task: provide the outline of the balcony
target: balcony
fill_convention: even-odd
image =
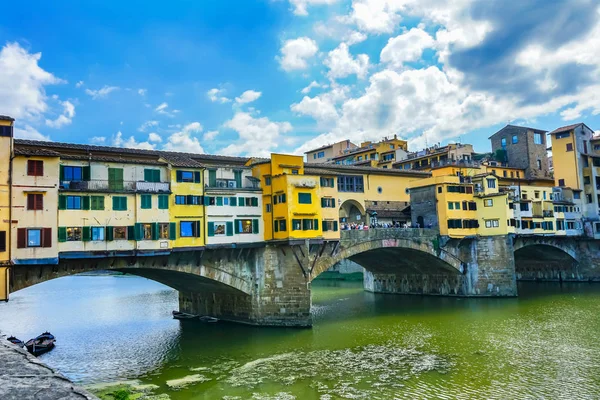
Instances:
[[[125,181],[93,180],[87,181],[62,181],[60,185],[60,190],[71,191],[104,192],[128,192],[132,193],[136,192],[155,193],[166,193],[170,192],[170,184],[166,182]]]

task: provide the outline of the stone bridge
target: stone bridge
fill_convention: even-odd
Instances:
[[[113,270],[145,277],[167,285],[179,291],[180,310],[200,314],[211,315],[226,320],[259,325],[294,326],[311,326],[311,281],[340,261],[348,258],[366,268],[365,290],[381,293],[416,294],[462,296],[517,296],[516,279],[562,279],[587,280],[596,272],[598,246],[596,242],[571,239],[501,236],[479,238],[451,239],[439,236],[436,231],[424,229],[377,229],[362,231],[342,231],[340,241],[308,240],[259,243],[234,247],[208,248],[196,251],[174,251],[166,255],[147,256],[133,253],[121,254],[108,253],[96,258],[71,259],[62,254],[58,265],[13,265],[10,270],[10,292],[58,277],[96,270]]]

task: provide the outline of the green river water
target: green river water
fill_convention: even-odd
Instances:
[[[7,335],[14,334],[25,340],[48,329],[58,337],[57,348],[40,358],[79,384],[92,386],[95,391],[104,383],[131,380],[151,386],[153,394],[172,399],[563,399],[600,399],[600,284],[519,284],[520,297],[509,299],[481,299],[380,295],[363,292],[361,282],[316,281],[313,285],[314,327],[310,329],[259,328],[226,323],[206,324],[172,320],[169,313],[177,307],[177,292],[152,281],[135,277],[95,276],[72,276],[40,284],[13,294],[9,303],[0,304],[0,331]]]

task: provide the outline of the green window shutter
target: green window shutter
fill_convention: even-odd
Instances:
[[[82,229],[82,240],[85,241],[90,241],[91,239],[91,228],[88,226],[84,226]]]
[[[121,197],[121,210],[126,211],[127,209],[127,197]]]
[[[158,223],[154,222],[156,223],[152,223],[152,240],[159,240],[159,227]]]
[[[274,226],[274,232],[278,232],[279,230],[279,221],[275,221]]]
[[[240,230],[241,225],[241,221],[239,220],[234,220],[235,228],[235,233],[237,234],[241,233],[241,228]]]
[[[234,176],[237,188],[241,188],[242,186],[242,171],[234,171]]]
[[[286,201],[286,196],[287,195],[283,194],[281,196],[282,201],[281,199],[282,204],[283,203],[287,202]]]
[[[64,177],[64,166],[62,165],[60,165],[59,172],[59,179],[61,182],[65,180]]]
[[[177,170],[176,173],[176,181],[178,182],[182,182],[183,178],[182,180],[182,171]]]
[[[253,229],[253,233],[257,234],[258,232],[259,234],[259,220],[257,219],[253,219],[252,222]]]
[[[153,176],[154,182],[161,182],[161,171],[159,169],[155,169],[154,172]]]
[[[314,230],[319,230],[319,221],[318,219],[314,219],[313,231]]]
[[[100,196],[96,199],[98,199],[98,210],[104,210],[105,208],[105,200],[104,196]]]
[[[169,207],[169,196],[167,195],[159,195],[158,198],[158,208],[161,209],[168,209]]]
[[[113,196],[112,199],[112,207],[113,211],[118,211],[120,206],[119,197],[115,196]]]
[[[61,242],[66,242],[66,228],[64,227],[59,227],[58,230],[58,241]]]
[[[208,196],[204,196],[204,200],[203,204],[207,206],[210,205],[210,197]]]
[[[229,236],[233,236],[234,232],[233,227],[233,222],[229,221],[227,222],[226,223],[226,235]]]
[[[59,195],[58,208],[60,210],[64,210],[66,209],[66,205],[67,201],[66,196],[63,195]]]
[[[308,228],[308,221],[310,220],[305,219],[303,220],[302,221],[302,230],[307,230]]]
[[[195,171],[194,174],[194,183],[201,183],[201,175],[199,171]]]
[[[193,225],[193,233],[194,237],[199,237],[201,236],[201,232],[200,221],[195,221]]]
[[[216,205],[218,206],[222,206],[223,204],[223,198],[221,197],[216,197]]]
[[[171,240],[175,240],[176,238],[176,236],[177,226],[175,222],[171,222],[170,224],[169,222],[169,239]]]
[[[106,240],[109,241],[113,241],[114,239],[114,230],[112,226],[107,226],[106,229]]]
[[[82,169],[82,180],[85,181],[90,181],[91,177],[91,170],[90,166],[83,166]]]
[[[237,206],[237,198],[235,197],[230,197],[230,205],[233,206]]]
[[[109,185],[109,189],[112,190],[123,190],[123,169],[121,168],[109,168],[108,171]]]
[[[252,206],[256,206],[254,207],[258,206],[258,198],[254,197],[252,199]]]
[[[246,206],[245,205],[245,198],[243,197],[239,197],[238,199],[238,203],[240,207]]]
[[[143,238],[143,225],[140,223],[135,223],[134,228],[135,240],[138,241],[142,240]]]
[[[127,239],[130,240],[135,240],[136,235],[136,231],[135,226],[128,226],[127,229]]]
[[[91,196],[90,200],[91,210],[97,210],[98,204],[97,206],[98,200],[97,196]]]
[[[81,199],[82,209],[85,210],[89,210],[90,208],[90,197],[88,196],[82,196]]]
[[[208,231],[207,233],[209,237],[215,236],[214,235],[214,223],[212,222],[208,222]]]
[[[338,221],[334,221],[333,224],[333,229],[334,231],[338,231]]]
[[[149,182],[153,182],[153,170],[149,169],[144,169],[144,181]]]
[[[324,207],[322,208],[326,207],[326,200],[325,198],[321,198],[321,207]]]
[[[195,196],[191,195],[187,195],[186,198],[186,204],[188,205],[192,205],[193,203],[193,197]]]
[[[323,221],[322,225],[322,229],[324,233],[325,232],[329,230],[328,229],[326,221]]]
[[[209,187],[215,187],[216,185],[216,170],[209,170]]]
[[[151,195],[147,194],[142,194],[141,197],[141,208],[144,209],[151,209],[152,207]]]

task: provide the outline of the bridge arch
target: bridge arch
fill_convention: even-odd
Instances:
[[[561,238],[535,237],[520,237],[515,240],[514,245],[515,271],[518,279],[523,280],[561,280],[574,278],[580,274],[577,272],[579,261],[577,251],[566,241]]]
[[[452,253],[440,248],[437,233],[421,229],[375,229],[366,231],[343,231],[340,247],[330,255],[320,257],[311,272],[310,280],[314,279],[337,263],[345,259],[349,259],[359,264],[369,271],[392,273],[419,274],[427,273],[459,275],[465,270],[462,261]]]
[[[347,199],[340,205],[339,212],[339,216],[341,219],[345,218],[347,223],[358,222],[367,222],[366,217],[366,210],[364,206],[358,201],[353,199]],[[358,215],[361,218],[357,218]]]

